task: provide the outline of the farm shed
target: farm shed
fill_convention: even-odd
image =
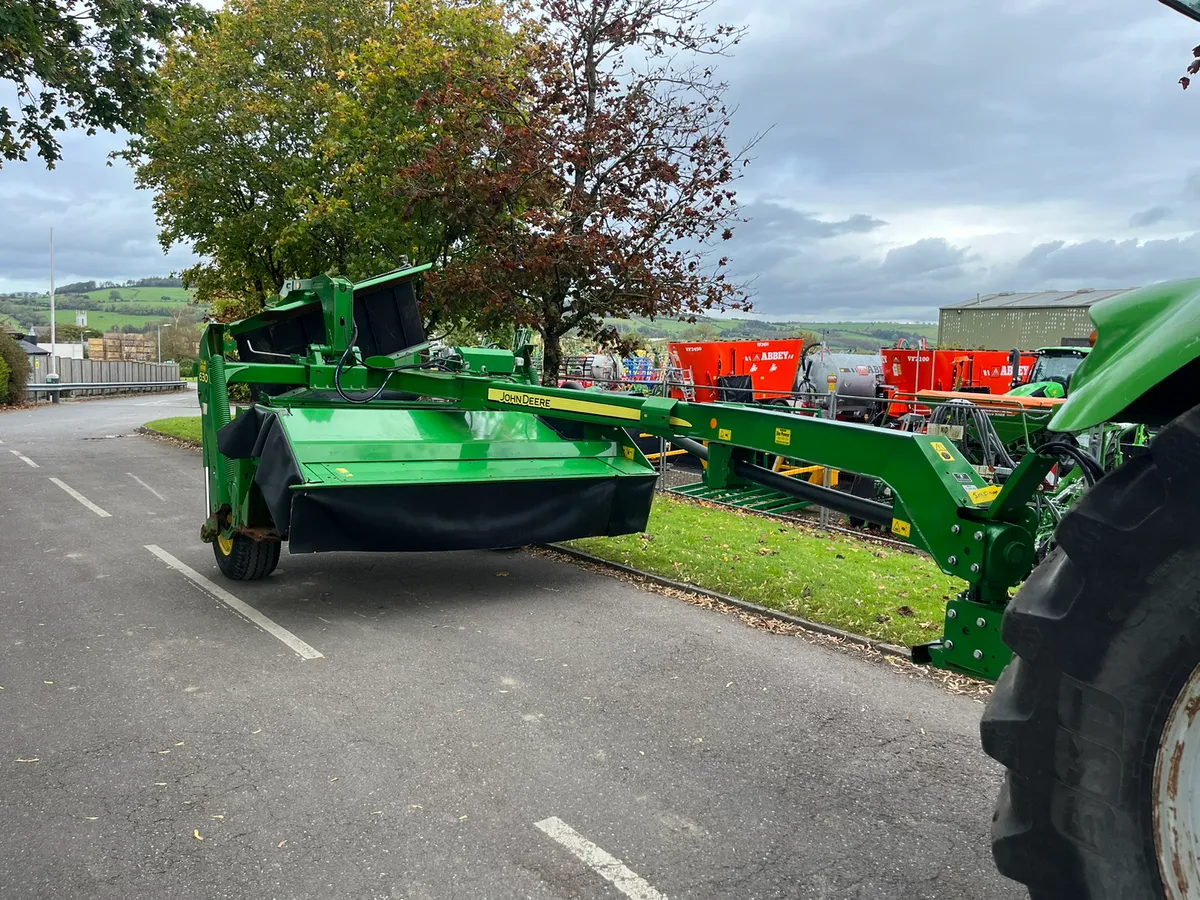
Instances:
[[[1007,292],[984,295],[940,308],[937,346],[947,348],[1020,349],[1029,350],[1041,347],[1085,343],[1094,328],[1087,312],[1092,304],[1135,289],[1126,288],[1111,290],[1083,289],[1071,291]]]

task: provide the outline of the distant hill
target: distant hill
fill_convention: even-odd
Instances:
[[[634,333],[645,339],[698,340],[761,340],[793,337],[805,332],[820,334],[834,351],[875,351],[904,337],[911,343],[923,338],[931,343],[936,339],[937,325],[933,323],[856,322],[772,322],[754,319],[698,317],[695,323],[666,319],[612,319],[607,321],[623,333]]]
[[[172,320],[183,312],[197,318],[204,312],[192,303],[192,292],[179,286],[145,285],[129,287],[101,287],[85,291],[55,292],[56,323],[74,325],[77,311],[87,311],[88,327],[102,331],[123,330],[129,328],[144,330]],[[49,296],[7,295],[0,293],[0,321],[23,328],[49,324]],[[173,280],[172,279],[144,279],[145,282]],[[81,283],[67,287],[78,288],[91,283]]]

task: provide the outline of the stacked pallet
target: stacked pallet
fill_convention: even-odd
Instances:
[[[154,336],[135,333],[110,333],[101,338],[93,338],[88,340],[88,354],[90,359],[112,361],[153,361],[157,359],[157,342]]]

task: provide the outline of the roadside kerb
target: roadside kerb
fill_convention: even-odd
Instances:
[[[745,611],[794,625],[804,630],[834,638],[876,651],[882,654],[904,659],[911,662],[911,653],[908,648],[880,641],[756,604],[742,599],[707,589],[685,582],[676,581],[602,558],[562,544],[546,544],[545,548],[591,564],[604,567],[645,580],[660,586],[695,594],[733,606]]]

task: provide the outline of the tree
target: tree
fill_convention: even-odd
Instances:
[[[18,403],[24,401],[29,369],[29,363],[27,355],[4,329],[0,328],[0,359],[4,360],[7,370],[3,384],[5,396],[0,398],[0,402]]]
[[[38,154],[51,169],[62,155],[56,134],[70,127],[84,128],[91,135],[99,129],[136,131],[144,121],[154,70],[161,58],[161,45],[179,31],[207,22],[207,12],[187,0],[11,0],[0,7],[0,81],[12,83],[16,96],[16,109],[0,105],[0,163],[27,159],[27,150],[36,144]]]
[[[544,340],[544,381],[555,382],[561,361],[561,337],[573,330],[598,343],[615,335],[604,317],[676,316],[714,309],[749,308],[743,289],[725,276],[728,259],[714,252],[739,220],[733,184],[750,148],[732,152],[725,143],[731,112],[722,101],[726,86],[716,78],[711,62],[736,44],[741,33],[732,27],[702,23],[711,0],[545,0],[530,18],[523,65],[508,66],[499,78],[490,73],[464,73],[422,97],[421,109],[437,121],[425,155],[400,173],[412,218],[444,223],[449,250],[428,282],[429,301],[444,305],[448,315],[471,315],[483,321],[514,321],[536,328]]]
[[[449,75],[474,68],[487,73],[497,49],[517,39],[506,25],[500,1],[418,0],[231,0],[208,31],[186,34],[169,49],[156,94],[157,108],[124,156],[134,165],[138,186],[154,190],[162,246],[189,243],[203,259],[182,275],[197,288],[197,300],[227,318],[252,312],[289,277],[331,272],[357,279],[396,267],[405,255],[418,259],[432,250],[426,234],[443,235],[444,229],[403,217],[403,202],[392,189],[396,170],[410,160],[406,148],[421,145],[423,123],[415,108],[419,97]]]

